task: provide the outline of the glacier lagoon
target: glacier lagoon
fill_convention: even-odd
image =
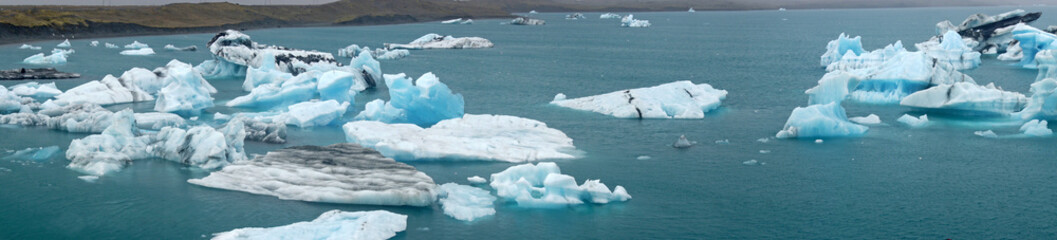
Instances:
[[[578,159],[555,160],[564,174],[623,186],[635,198],[626,202],[551,209],[531,209],[497,201],[495,214],[468,223],[445,216],[438,205],[423,208],[312,203],[195,186],[185,180],[205,177],[209,172],[162,159],[142,160],[90,183],[77,178],[81,174],[66,168],[68,160],[59,156],[43,162],[0,160],[0,238],[25,239],[60,238],[159,238],[198,239],[239,228],[280,226],[315,219],[328,210],[357,211],[386,210],[407,216],[407,230],[396,235],[395,239],[434,239],[539,238],[544,239],[755,238],[1057,238],[1057,163],[1053,158],[1054,137],[995,139],[976,136],[973,131],[992,130],[1001,136],[1019,133],[1020,124],[954,117],[928,112],[930,126],[912,130],[895,120],[904,114],[918,116],[926,113],[894,105],[874,105],[844,101],[847,117],[878,115],[884,123],[872,126],[862,138],[833,138],[824,141],[773,139],[795,107],[808,105],[804,90],[813,87],[826,71],[817,65],[826,43],[841,32],[863,37],[863,49],[876,49],[899,40],[914,44],[935,35],[934,23],[945,20],[958,21],[973,13],[1004,13],[1018,7],[946,8],[637,13],[635,18],[650,19],[650,28],[621,28],[616,19],[561,20],[568,13],[540,13],[532,16],[549,22],[542,26],[500,25],[508,20],[477,20],[471,25],[445,25],[438,22],[381,26],[247,30],[256,42],[328,52],[353,44],[376,47],[388,42],[403,42],[429,33],[484,37],[496,44],[492,49],[424,50],[398,60],[382,60],[383,72],[418,76],[431,71],[465,100],[465,113],[511,115],[539,120],[567,134],[584,156]],[[556,93],[585,96],[657,85],[681,80],[706,83],[729,92],[720,107],[695,120],[632,120],[549,105]],[[153,69],[175,59],[194,64],[211,58],[208,52],[161,52],[148,56],[123,56],[118,49],[88,46],[91,40],[122,45],[137,41],[154,46],[203,46],[214,34],[201,34],[70,40],[75,53],[58,69],[83,74],[81,79],[55,81],[63,90],[135,67]],[[962,71],[983,85],[992,82],[1006,90],[1027,93],[1038,72],[984,55],[980,68]],[[0,155],[28,148],[59,146],[64,152],[72,141],[90,134],[0,126]],[[501,172],[515,163],[448,161],[405,162],[430,176],[437,183],[469,184],[465,178]],[[290,129],[285,145],[246,141],[246,153],[257,154],[297,145],[328,145],[347,141],[340,125]],[[242,79],[217,79],[209,82],[218,89],[216,104],[198,119],[207,122],[214,112],[229,114],[250,109],[226,107],[223,103],[243,94]],[[26,56],[48,51],[20,49],[14,44],[0,46],[0,68],[32,67],[21,62]],[[357,93],[354,107],[344,116],[351,120],[371,99],[388,99],[386,88]],[[1028,11],[1043,11],[1043,17],[1031,25],[1041,27],[1057,24],[1057,7],[1024,7]],[[112,110],[152,111],[153,101],[106,106]],[[682,134],[699,144],[678,150],[669,145]],[[29,44],[50,47],[61,41],[46,41]],[[4,81],[7,87],[26,81]]]

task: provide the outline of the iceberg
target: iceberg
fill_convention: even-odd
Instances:
[[[41,162],[49,160],[61,149],[57,146],[48,146],[50,147],[30,148],[16,151],[11,155],[3,157],[2,159],[7,160],[21,160],[37,162]]]
[[[618,19],[622,18],[619,14],[611,13],[605,13],[600,15],[600,19]]]
[[[408,49],[412,50],[425,49],[460,49],[483,48],[490,48],[495,45],[487,39],[476,37],[461,37],[457,38],[452,36],[444,36],[433,33],[429,33],[407,44],[388,43],[384,44],[386,49]]]
[[[153,96],[139,88],[135,83],[129,79],[121,79],[107,74],[102,80],[97,80],[91,81],[67,90],[59,95],[56,95],[54,100],[48,100],[44,105],[66,106],[87,103],[102,105],[146,101],[154,100]]]
[[[851,38],[844,33],[841,33],[836,40],[833,40],[827,43],[827,50],[821,57],[820,63],[822,67],[826,67],[840,60],[850,52],[852,56],[861,56],[865,51],[862,46],[860,36],[858,36]]]
[[[315,67],[341,67],[330,53],[292,49],[279,46],[271,46],[257,43],[252,41],[249,36],[238,31],[232,30],[227,30],[216,35],[208,42],[208,47],[214,58],[213,62],[208,64],[204,62],[199,69],[205,75],[211,77],[225,77],[219,73],[238,73],[240,68],[250,67],[259,68],[266,62],[263,57],[265,52],[270,52],[275,59],[274,63],[279,71],[297,75]]]
[[[286,123],[280,122],[267,122],[255,120],[248,118],[237,118],[228,122],[239,121],[243,123],[246,134],[245,140],[269,143],[281,144],[286,142],[287,132],[286,134],[287,128]]]
[[[120,116],[95,104],[87,103],[58,107],[50,107],[40,110],[35,118],[41,119],[48,128],[70,132],[97,133],[101,133],[113,123],[115,117]],[[41,125],[37,121],[22,121],[26,123],[33,123],[36,125]]]
[[[246,71],[246,77],[243,86],[243,90],[250,91],[259,86],[272,83],[280,83],[288,79],[293,78],[294,75],[287,72],[280,71],[275,63],[274,65],[275,55],[271,52],[263,52],[261,57],[262,61],[260,67],[248,67]]]
[[[919,109],[952,111],[956,113],[970,115],[997,115],[1004,116],[1022,110],[1029,100],[1021,93],[1006,91],[996,87],[993,83],[983,86],[966,82],[960,82],[952,84],[942,84],[909,95],[901,101],[900,105]]]
[[[452,183],[447,183],[438,186],[438,201],[442,206],[444,214],[456,219],[464,221],[473,221],[480,218],[496,214],[493,204],[496,200],[496,197],[492,196],[489,191],[480,188]]]
[[[354,98],[357,93],[366,89],[369,88],[368,84],[364,79],[358,78],[356,74],[343,71],[333,70],[322,73],[318,79],[317,90],[321,100],[334,100],[341,102],[349,103],[354,102]]]
[[[168,113],[150,112],[148,113],[135,113],[134,118],[136,122],[136,127],[141,129],[160,130],[166,127],[172,127],[179,128],[187,125],[186,120],[177,114]]]
[[[868,129],[868,127],[860,125],[850,122],[846,116],[846,112],[839,102],[831,102],[826,104],[817,104],[806,107],[798,107],[793,110],[783,129],[776,134],[776,138],[804,138],[808,139],[817,138],[848,137],[856,137],[864,135]]]
[[[548,159],[573,159],[577,157],[572,154],[575,149],[572,139],[559,130],[547,127],[545,123],[530,119],[511,116],[493,115],[477,115],[467,114],[460,118],[444,120],[428,128],[424,128],[411,124],[390,124],[374,121],[357,121],[346,123],[343,127],[348,141],[379,150],[383,155],[403,161],[454,160],[474,160],[516,162],[524,162]]]
[[[482,184],[487,183],[487,180],[479,176],[475,176],[477,175],[470,177],[467,178],[467,182],[468,181],[473,184]]]
[[[1047,120],[1039,120],[1035,119],[1030,121],[1029,121],[1024,124],[1020,127],[1020,130],[1024,136],[1041,137],[1047,137],[1053,135],[1053,131],[1047,127]]]
[[[213,240],[262,239],[348,239],[371,240],[382,240],[392,238],[399,232],[405,231],[407,216],[381,210],[356,212],[348,212],[337,210],[332,210],[322,214],[316,219],[309,222],[300,222],[288,225],[269,228],[245,228],[235,229],[231,231],[214,234]]]
[[[655,118],[668,119],[672,118],[685,119],[699,119],[704,118],[706,113],[718,108],[728,91],[715,89],[709,84],[696,84],[684,80],[643,88],[623,90],[600,95],[571,99],[564,99],[560,93],[551,104],[563,107],[600,113],[620,118]]]
[[[907,114],[905,114],[896,120],[907,125],[912,128],[921,128],[925,127],[929,125],[929,121],[927,115],[922,115],[918,117],[914,117]]]
[[[366,46],[361,48],[358,44],[352,44],[343,48],[339,49],[337,55],[340,57],[353,57],[357,56],[360,52],[366,51],[370,51],[370,49]]]
[[[35,46],[27,44],[23,44],[18,48],[21,49],[39,50],[41,49],[41,47],[37,46]]]
[[[135,49],[125,50],[120,52],[121,55],[140,56],[154,55],[155,53],[153,49],[151,48],[138,48],[140,49]]]
[[[289,112],[287,113],[287,124],[302,127],[325,126],[337,124],[339,119],[345,114],[351,102],[344,102],[340,103],[334,100],[328,100],[324,101],[316,101],[304,102],[288,106]]]
[[[120,48],[119,46],[111,43],[106,43],[104,44],[106,48],[115,49]]]
[[[974,134],[975,135],[987,138],[998,138],[999,136],[991,130],[988,130],[984,131],[975,131]]]
[[[23,110],[23,108],[28,108],[27,104],[33,101],[31,98],[27,98],[21,97],[15,93],[0,85],[0,113],[11,112],[18,112]]]
[[[164,46],[164,49],[170,51],[197,51],[197,46],[193,45],[188,46],[184,47],[177,47],[171,44],[168,44]]]
[[[84,173],[98,176],[117,171],[129,164],[134,159],[148,158],[147,147],[148,136],[141,136],[137,137],[134,132],[134,120],[132,111],[127,109],[117,113],[114,120],[101,134],[88,136],[84,138],[73,140],[65,154],[67,159],[71,161],[67,167]]]
[[[1018,41],[1014,41],[1006,48],[1006,52],[998,55],[996,58],[1003,61],[1020,61],[1023,57],[1023,52]]]
[[[1043,50],[1052,50],[1057,49],[1057,44],[1053,43],[1057,39],[1057,35],[1047,32],[1038,29],[1025,24],[1017,24],[1012,31],[1013,37],[1019,44],[1019,47],[1022,52],[1020,65],[1027,68],[1035,68],[1037,64],[1035,61],[1036,54]]]
[[[516,202],[518,206],[534,208],[551,208],[588,203],[601,204],[627,201],[632,198],[622,186],[616,186],[612,191],[604,184],[597,180],[586,180],[582,185],[577,185],[574,177],[562,174],[559,167],[554,162],[542,162],[535,165],[530,163],[510,167],[501,172],[492,174],[490,186],[494,189],[499,197],[508,201]]]
[[[903,52],[878,66],[849,72],[857,81],[850,93],[849,98],[860,102],[877,104],[892,103],[897,103],[910,94],[929,87],[944,84],[953,84],[959,82],[976,83],[971,77],[955,70],[949,64],[935,61],[921,52]]]
[[[380,68],[380,63],[374,59],[371,53],[365,52],[361,52],[358,56],[352,59],[350,63],[350,66],[359,72],[361,76],[360,78],[367,84],[367,88],[374,88],[376,84],[376,79],[382,79],[383,74]]]
[[[67,59],[68,55],[74,53],[74,51],[70,50],[54,49],[50,55],[45,56],[43,52],[26,58],[22,62],[28,64],[41,65],[52,65],[63,64],[67,63]]]
[[[464,20],[461,18],[457,18],[449,20],[441,21],[442,24],[458,24],[462,22]]]
[[[43,84],[36,82],[27,82],[21,84],[15,85],[10,88],[11,92],[19,96],[32,98],[36,100],[43,100],[48,99],[64,93],[57,88],[54,82]]]
[[[514,19],[513,19],[510,24],[515,25],[545,25],[545,20],[538,19],[525,17],[518,17]]]
[[[100,42],[98,41],[91,41],[90,44],[90,46],[95,47],[97,47],[98,46]]]
[[[696,141],[690,141],[684,136],[686,135],[681,135],[679,138],[672,146],[676,148],[688,148],[696,144]]]
[[[624,27],[641,28],[650,27],[651,23],[647,20],[643,20],[635,19],[634,18],[633,14],[629,14],[621,19],[621,26]]]
[[[952,30],[945,33],[941,39],[917,44],[915,46],[935,61],[940,61],[951,65],[957,70],[972,69],[978,67],[981,62],[980,57],[980,53],[975,51],[967,45],[959,34]]]
[[[390,96],[390,101],[375,100],[367,104],[362,112],[355,117],[356,120],[370,120],[388,123],[411,123],[423,127],[429,127],[443,120],[463,117],[465,103],[462,95],[454,93],[432,73],[424,74],[413,82],[402,73],[393,75],[389,74],[384,75]]]
[[[199,73],[195,71],[191,65],[174,60],[166,65],[164,76],[164,87],[159,90],[154,110],[160,112],[170,112],[186,116],[189,115],[198,115],[204,109],[214,106],[213,99],[210,94],[217,92]]]
[[[129,49],[136,49],[149,48],[149,45],[136,41],[135,41],[132,43],[124,46],[124,48]]]
[[[1033,119],[1045,119],[1050,120],[1057,119],[1057,79],[1053,78],[1046,78],[1031,84],[1030,91],[1032,93],[1030,98],[1022,111],[1013,114],[1014,118],[1019,118],[1024,120]]]
[[[869,52],[864,52],[858,55],[853,51],[848,51],[834,60],[830,59],[831,63],[826,66],[826,70],[830,72],[838,70],[849,71],[864,69],[878,66],[899,54],[907,51],[903,46],[901,41],[897,41],[896,43],[887,45],[886,47]],[[837,49],[828,49],[826,54],[835,54]],[[826,59],[827,55],[823,55],[823,62],[825,65]],[[841,37],[847,38],[843,34]],[[858,35],[855,39],[859,39]],[[832,55],[828,56],[832,59]]]
[[[65,39],[64,41],[57,45],[57,47],[62,48],[70,48],[71,46],[71,44],[68,39]]]
[[[848,119],[851,121],[859,124],[868,125],[877,125],[882,123],[878,115],[872,114],[867,115],[869,116],[861,117],[852,117]]]
[[[235,162],[201,179],[189,179],[189,183],[206,187],[246,192],[254,194],[273,196],[286,200],[351,204],[429,206],[436,200],[436,186],[430,177],[411,166],[384,157],[376,151],[353,144],[340,143],[328,146],[299,146],[272,151],[251,160]]]
[[[1009,46],[1012,39],[1011,31],[1014,25],[1033,22],[1041,16],[1041,12],[1029,13],[1021,9],[1018,9],[993,16],[989,16],[984,14],[974,14],[965,19],[961,24],[956,26],[949,21],[944,21],[936,24],[936,33],[941,35],[949,31],[954,31],[964,37],[970,38],[974,41],[979,43],[974,49],[984,52],[992,52],[997,53]]]
[[[565,18],[568,20],[572,20],[585,19],[586,17],[581,13],[578,12],[573,14],[568,15],[567,14]]]
[[[372,54],[376,59],[383,60],[393,60],[402,58],[406,57],[410,55],[410,51],[403,49],[393,49],[391,50],[379,48],[374,50]]]
[[[237,122],[233,124],[229,124],[219,130],[208,126],[197,126],[186,130],[178,128],[168,127],[163,128],[155,135],[151,136],[152,143],[145,150],[153,156],[209,170],[218,169],[234,162],[239,162],[247,159],[244,150],[245,131],[243,126]]]

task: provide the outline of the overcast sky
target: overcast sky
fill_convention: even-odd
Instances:
[[[261,5],[266,4],[319,4],[337,1],[338,0],[0,0],[0,5],[160,5],[173,3],[188,2],[194,3],[203,2],[229,2],[243,4]]]

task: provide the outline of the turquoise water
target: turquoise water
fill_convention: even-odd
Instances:
[[[983,126],[929,114],[940,126],[911,130],[894,121],[909,108],[845,103],[849,117],[878,113],[886,125],[872,127],[865,137],[824,141],[772,140],[765,143],[756,140],[775,136],[794,107],[807,105],[805,91],[825,73],[817,64],[827,42],[842,32],[862,36],[865,49],[875,49],[900,39],[908,46],[933,36],[935,23],[948,18],[956,23],[973,13],[999,14],[1015,7],[839,10],[637,13],[636,18],[651,20],[653,27],[642,29],[618,28],[618,19],[599,20],[597,12],[580,21],[563,20],[564,13],[540,14],[549,24],[537,27],[500,25],[498,20],[481,20],[472,25],[443,25],[436,23],[357,27],[272,29],[247,31],[256,42],[332,52],[351,43],[376,47],[385,42],[407,42],[430,32],[448,35],[485,37],[497,45],[492,49],[415,51],[405,59],[381,62],[383,71],[417,76],[431,71],[466,99],[466,113],[513,115],[540,120],[572,137],[584,158],[557,162],[565,174],[626,187],[634,199],[624,203],[551,209],[526,209],[499,203],[496,216],[468,223],[445,216],[438,206],[420,208],[310,203],[193,186],[185,181],[208,173],[163,160],[143,160],[90,184],[77,178],[61,156],[46,163],[0,162],[0,239],[198,239],[235,228],[276,226],[313,219],[331,208],[352,211],[381,209],[408,215],[408,230],[397,235],[398,239],[648,239],[896,238],[1057,239],[1057,163],[1054,159],[1054,138],[990,140],[972,135],[975,130],[993,129],[1001,135],[1016,132],[1018,126]],[[627,120],[546,105],[557,92],[576,97],[660,84],[679,80],[707,83],[730,92],[722,107],[701,120]],[[121,45],[137,40],[152,45],[160,54],[144,57],[120,56],[117,49],[90,48],[86,39],[71,39],[76,52],[60,70],[83,73],[84,79],[58,81],[61,90],[134,67],[154,68],[174,59],[196,64],[211,57],[207,52],[161,52],[164,44],[204,46],[213,34],[96,39]],[[0,151],[56,145],[65,150],[71,140],[87,136],[38,128],[0,127]],[[985,55],[981,68],[965,72],[982,84],[993,82],[1007,90],[1027,92],[1037,73],[999,61]],[[410,163],[439,182],[466,183],[465,177],[499,172],[513,164],[481,162]],[[280,145],[247,142],[247,152],[258,154],[283,147],[308,144],[323,145],[345,141],[339,126],[291,130],[288,144]],[[0,69],[23,67],[21,59],[37,52],[0,45]],[[240,78],[211,81],[222,92],[214,96],[219,104],[242,94]],[[1044,15],[1034,26],[1057,24],[1057,7],[1022,7]],[[384,88],[356,96],[356,113],[371,99],[388,97]],[[682,151],[668,147],[682,134],[702,144]],[[110,106],[148,111],[153,102]],[[208,111],[228,113],[246,110],[217,107]],[[47,51],[59,41],[36,42]],[[741,164],[751,158],[767,164],[755,166]],[[636,160],[641,154],[653,157],[648,160]]]

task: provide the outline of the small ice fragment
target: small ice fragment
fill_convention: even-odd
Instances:
[[[758,161],[754,159],[749,160],[742,163],[745,165],[757,165],[758,163]]]
[[[759,153],[763,154],[767,154],[771,152],[770,150],[759,150]]]
[[[856,123],[863,124],[874,125],[882,123],[882,122],[878,116],[874,114],[869,114],[868,116],[862,117],[855,117],[849,118],[849,120]]]
[[[816,144],[820,144],[824,142],[823,141],[822,139],[816,139],[815,142]]]
[[[646,155],[642,155],[635,158],[638,160],[647,160],[651,159],[651,156]]]
[[[729,139],[724,139],[722,140],[716,140],[715,143],[718,144],[728,144],[730,143]]]
[[[770,138],[760,138],[756,140],[758,141],[756,142],[765,143],[766,143],[770,141]]]
[[[692,142],[686,139],[685,135],[681,135],[679,139],[673,145],[673,147],[678,148],[687,148],[691,146],[697,142]]]
[[[482,184],[487,182],[487,180],[479,176],[475,176],[469,177],[467,179],[470,183],[477,184]]]
[[[85,181],[90,183],[94,183],[98,180],[99,176],[89,175],[85,175],[83,176],[79,176],[78,178]]]
[[[988,130],[984,131],[975,131],[974,134],[978,136],[989,138],[996,138],[998,137],[996,133],[995,133],[991,130]]]

